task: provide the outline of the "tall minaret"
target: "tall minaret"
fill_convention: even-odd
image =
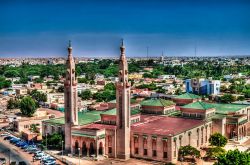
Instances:
[[[116,142],[117,142],[116,153],[117,158],[124,159],[129,159],[130,157],[130,84],[128,81],[128,66],[127,61],[125,55],[125,48],[123,44],[123,39],[122,42],[120,49],[121,53],[119,63],[119,80],[116,84],[116,98],[117,106],[116,104],[117,114],[116,123],[117,127],[117,131]]]
[[[65,150],[66,152],[71,153],[71,127],[75,125],[78,125],[78,118],[77,99],[77,83],[75,71],[75,64],[74,59],[72,55],[72,50],[71,43],[69,40],[68,53],[68,58],[66,62],[67,71],[66,72],[66,76],[64,84],[64,97],[65,117]]]

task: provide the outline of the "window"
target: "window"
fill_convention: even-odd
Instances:
[[[152,156],[155,157],[157,156],[156,151],[156,139],[153,139],[152,142]]]
[[[167,157],[167,152],[168,148],[167,141],[163,141],[163,158],[167,158],[168,156]]]
[[[135,148],[135,154],[139,154],[139,149],[137,148]]]
[[[111,154],[112,152],[112,147],[108,147],[108,153]]]
[[[164,151],[163,156],[163,158],[168,158],[168,155],[166,151]]]
[[[143,153],[146,157],[147,153],[147,149],[144,149],[144,153]]]
[[[152,153],[153,153],[153,157],[156,157],[157,155],[157,154],[156,150],[153,150]]]

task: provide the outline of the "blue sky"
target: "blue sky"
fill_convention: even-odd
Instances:
[[[68,40],[72,40],[73,47],[75,56],[94,57],[106,57],[119,55],[119,46],[121,37],[125,40],[127,56],[146,56],[146,47],[149,46],[149,56],[160,56],[163,51],[166,56],[194,56],[195,44],[197,48],[197,56],[241,55],[250,55],[250,1],[244,0],[134,0],[125,0],[121,1],[115,0],[42,0],[38,1],[30,0],[0,0],[0,57],[61,57],[67,55],[66,48]]]

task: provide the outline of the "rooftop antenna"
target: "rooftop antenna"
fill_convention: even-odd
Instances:
[[[195,59],[197,56],[197,47],[195,43]]]
[[[69,40],[69,47],[71,47],[71,40]]]

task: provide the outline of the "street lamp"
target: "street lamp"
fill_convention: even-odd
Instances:
[[[63,145],[64,141],[62,141],[62,157],[63,155]]]
[[[79,165],[80,165],[80,148],[78,148],[78,152],[79,160]]]

